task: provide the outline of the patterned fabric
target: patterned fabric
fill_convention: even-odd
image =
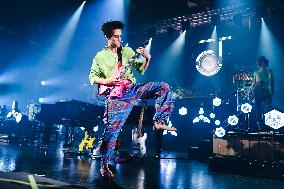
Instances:
[[[174,102],[173,97],[168,84],[163,82],[149,82],[142,84],[135,84],[129,87],[127,91],[124,93],[122,98],[111,98],[106,101],[105,117],[107,120],[107,125],[104,132],[100,148],[100,152],[102,156],[103,164],[108,163],[109,159],[113,155],[116,142],[118,136],[120,131],[132,109],[134,104],[139,99],[156,99],[155,103],[155,107],[156,111],[152,121],[163,123],[166,123],[174,107],[173,102]]]

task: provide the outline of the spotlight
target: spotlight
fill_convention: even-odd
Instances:
[[[228,121],[229,124],[233,126],[237,125],[238,123],[238,119],[234,114],[233,116],[229,116]]]
[[[208,123],[210,123],[210,120],[206,117],[204,117],[203,120],[203,122]]]
[[[199,118],[201,120],[202,120],[206,117],[204,115],[200,115]]]
[[[193,123],[198,123],[200,120],[197,116],[193,121]]]
[[[251,112],[252,108],[252,106],[250,104],[246,103],[244,104],[242,104],[241,107],[241,111],[246,114]]]
[[[45,81],[41,81],[41,85],[44,86],[46,85],[46,82]]]
[[[221,137],[225,136],[225,130],[221,127],[217,128],[216,127],[215,134],[216,136],[221,138]]]
[[[202,108],[200,108],[199,113],[200,115],[204,114],[204,109]]]
[[[39,103],[43,103],[44,102],[44,98],[39,98],[38,102],[39,100]]]
[[[94,132],[97,132],[98,130],[98,126],[95,126],[93,129]]]
[[[220,125],[220,120],[215,120],[215,125],[218,125],[216,126]]]
[[[184,107],[183,107],[179,109],[179,114],[182,115],[186,115],[187,113],[187,109]]]
[[[265,124],[270,127],[274,129],[278,129],[284,126],[284,113],[281,112],[277,110],[274,109],[272,110],[271,111],[266,113],[265,115],[264,113],[265,119]]]
[[[213,100],[213,105],[216,106],[220,106],[221,104],[221,99],[217,97],[216,96]]]
[[[215,114],[214,113],[210,113],[210,118],[214,119],[215,118]]]

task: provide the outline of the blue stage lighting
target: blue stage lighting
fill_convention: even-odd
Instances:
[[[217,97],[216,96],[213,100],[213,105],[216,106],[220,106],[221,104],[221,99]]]
[[[204,114],[204,109],[202,108],[200,108],[199,113],[200,115]]]
[[[97,132],[98,130],[98,126],[95,126],[93,129],[94,132]]]
[[[202,120],[206,117],[204,115],[200,115],[199,118],[201,120]]]
[[[215,118],[215,114],[214,113],[210,113],[210,118],[214,119]]]
[[[284,126],[284,113],[281,112],[277,110],[274,109],[272,110],[271,111],[266,113],[265,115],[264,113],[265,119],[265,124],[270,127],[274,129],[278,129]]]
[[[238,117],[234,115],[233,116],[229,116],[228,121],[229,124],[233,126],[238,124]]]
[[[215,120],[215,125],[218,125],[216,126],[220,125],[220,120]]]
[[[179,110],[179,114],[182,115],[186,115],[187,113],[187,109],[185,107],[181,107]]]
[[[39,103],[43,103],[44,102],[44,98],[39,98],[38,102],[39,100]]]
[[[45,81],[41,81],[41,85],[43,86],[47,84],[46,83]]]
[[[204,117],[203,120],[203,122],[208,123],[210,123],[210,119],[206,117]]]
[[[197,117],[195,119],[194,117],[193,123],[197,123],[201,120]]]
[[[221,137],[225,136],[225,132],[226,133],[224,129],[225,128],[220,127],[218,128],[216,128],[215,133],[216,136],[221,138]]]
[[[246,104],[242,104],[241,106],[241,110],[243,113],[247,113],[246,114],[251,112],[252,108],[252,106],[248,103],[244,103]]]

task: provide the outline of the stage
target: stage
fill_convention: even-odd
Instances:
[[[0,189],[33,188],[108,188],[131,189],[260,189],[284,189],[284,43],[284,0],[120,0],[2,0],[0,4]],[[101,159],[99,152],[103,154],[104,165]],[[110,166],[108,170],[108,159],[111,155]]]
[[[46,184],[51,184],[59,186],[65,186],[65,188],[75,188],[79,186],[87,188],[126,188],[124,189],[162,188],[173,189],[178,188],[185,189],[189,188],[206,189],[217,189],[252,188],[265,189],[269,188],[278,189],[283,188],[283,182],[275,180],[220,173],[209,169],[207,162],[194,160],[188,158],[188,154],[179,152],[171,152],[163,153],[160,160],[150,158],[145,161],[139,160],[125,162],[118,164],[112,164],[111,168],[116,174],[115,179],[111,180],[105,180],[99,176],[99,170],[101,161],[85,157],[65,157],[62,149],[62,145],[50,145],[47,149],[43,149],[38,146],[21,146],[9,144],[0,144],[0,158],[0,178],[4,178],[8,175],[10,179],[25,177],[28,175],[44,175],[43,179],[48,178],[53,180],[45,180]],[[0,180],[0,188],[8,184]]]

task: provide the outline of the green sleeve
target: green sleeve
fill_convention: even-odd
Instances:
[[[99,65],[100,61],[99,55],[96,55],[94,59],[93,60],[92,67],[91,65],[91,70],[89,76],[90,83],[93,84],[97,82],[95,81],[99,78],[101,78],[101,69]]]

